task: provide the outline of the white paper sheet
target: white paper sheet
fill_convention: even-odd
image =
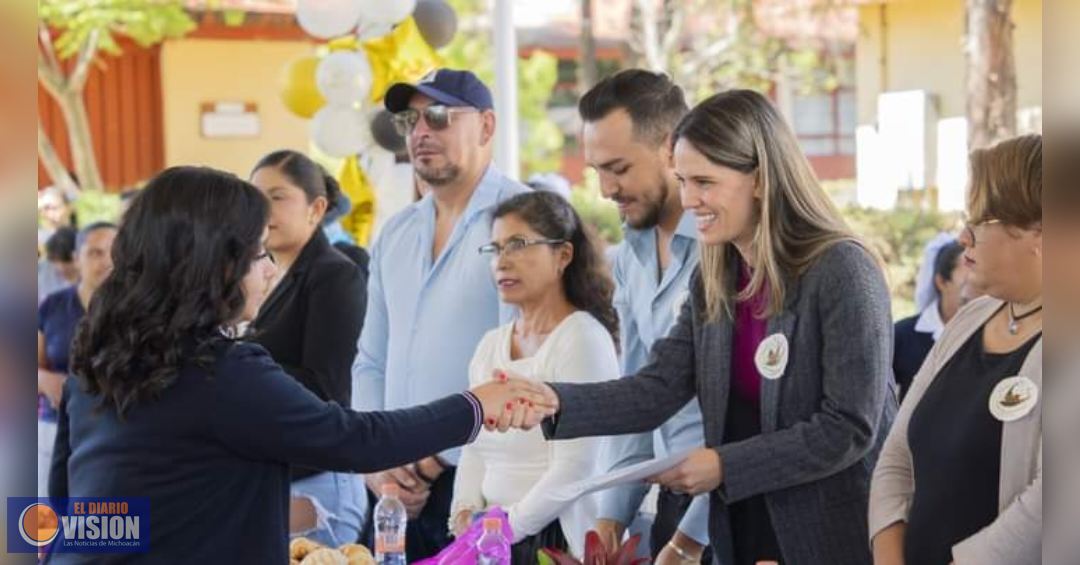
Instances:
[[[550,491],[550,496],[558,500],[571,501],[591,493],[621,485],[642,481],[647,478],[672,468],[685,460],[692,450],[687,450],[676,454],[643,462],[607,473],[558,487]]]

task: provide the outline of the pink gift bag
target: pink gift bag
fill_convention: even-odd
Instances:
[[[483,518],[499,518],[502,522],[503,535],[508,540],[513,540],[513,533],[508,521],[508,515],[500,507],[493,507],[483,514],[481,519],[475,520],[464,534],[458,538],[436,556],[416,562],[417,565],[473,565],[477,564],[478,554],[476,544],[483,532]],[[510,565],[509,560],[505,563],[499,565]]]

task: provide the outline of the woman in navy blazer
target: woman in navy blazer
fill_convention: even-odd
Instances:
[[[353,472],[374,472],[472,441],[487,415],[491,419],[512,402],[525,399],[540,400],[529,383],[494,382],[423,406],[390,412],[357,413],[334,402],[324,402],[276,364],[262,346],[235,338],[238,324],[253,319],[268,292],[276,269],[264,249],[269,205],[259,190],[234,176],[210,169],[182,167],[165,170],[147,185],[124,217],[113,248],[114,268],[94,298],[74,341],[71,378],[65,385],[50,483],[50,497],[148,497],[150,504],[149,553],[119,555],[55,553],[53,562],[287,563],[289,465]]]

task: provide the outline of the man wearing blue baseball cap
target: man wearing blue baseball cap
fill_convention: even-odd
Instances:
[[[502,201],[529,189],[498,172],[491,164],[496,122],[490,90],[471,72],[439,68],[414,84],[396,83],[386,93],[384,103],[404,139],[416,174],[431,189],[422,199],[389,219],[371,248],[367,311],[353,368],[353,405],[360,410],[395,409],[419,405],[444,395],[468,389],[468,365],[480,339],[488,331],[510,320],[514,310],[501,306],[488,262],[477,250],[491,240],[492,210]],[[408,465],[366,477],[370,489],[376,494],[384,483],[397,482],[410,515],[406,552],[409,563],[433,555],[451,542],[447,528],[459,450],[452,450]]]

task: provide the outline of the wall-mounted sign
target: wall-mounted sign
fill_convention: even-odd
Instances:
[[[206,138],[232,138],[255,137],[259,136],[261,128],[261,123],[256,104],[252,102],[205,102],[201,104],[200,119],[200,126],[201,135]]]

